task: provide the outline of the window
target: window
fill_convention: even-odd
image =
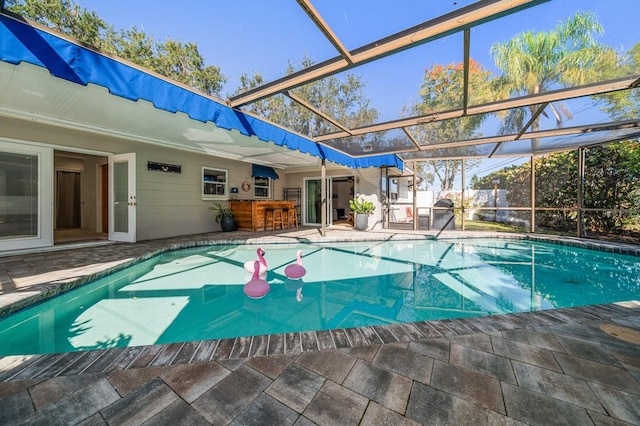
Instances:
[[[270,178],[262,177],[254,177],[254,197],[259,198],[270,198],[271,180]]]
[[[202,170],[202,195],[203,199],[215,199],[226,198],[228,193],[227,185],[228,179],[228,171],[226,170],[203,167]]]

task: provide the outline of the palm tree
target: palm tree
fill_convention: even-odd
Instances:
[[[584,84],[598,80],[604,63],[610,63],[615,56],[613,49],[596,42],[595,37],[604,31],[593,13],[582,12],[566,19],[549,32],[537,32],[529,31],[518,34],[508,42],[494,44],[491,49],[496,65],[504,74],[496,80],[495,95],[500,97],[531,95],[563,87]],[[520,131],[528,117],[532,117],[540,105],[531,105],[526,108],[512,109],[505,116],[501,133],[506,134]],[[547,107],[554,116],[557,126],[561,127],[564,118],[571,119],[573,115],[560,103],[550,103]],[[531,125],[532,132],[540,129],[539,117]],[[538,148],[537,140],[531,140],[534,151]]]

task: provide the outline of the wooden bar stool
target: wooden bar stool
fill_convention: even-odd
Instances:
[[[275,230],[277,225],[280,229],[284,230],[284,226],[283,209],[281,208],[275,208],[269,207],[265,209],[265,230],[267,230],[268,224],[271,223],[271,230]],[[269,216],[271,216],[271,221],[269,221]]]
[[[297,209],[295,208],[291,208],[290,210],[289,208],[286,216],[287,218],[287,224],[288,228],[294,228],[292,227],[298,228],[298,220]]]
[[[290,227],[289,222],[289,210],[291,210],[287,207],[283,207],[282,209],[283,215],[283,228],[288,228]]]

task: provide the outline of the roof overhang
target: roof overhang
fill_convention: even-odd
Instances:
[[[97,51],[33,23],[5,14],[0,14],[0,96],[0,115],[18,118],[108,135],[226,158],[284,169],[292,169],[319,166],[324,158],[328,166],[343,166],[352,168],[388,166],[403,169],[402,161],[394,154],[376,155],[360,159],[318,143],[266,120],[230,107],[223,102],[132,64]]]

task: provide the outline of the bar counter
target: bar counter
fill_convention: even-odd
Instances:
[[[265,230],[265,209],[270,208],[276,208],[285,209],[283,208],[293,209],[294,205],[293,201],[275,200],[230,200],[229,205],[234,214],[234,217],[239,230],[252,232]],[[286,215],[284,215],[285,227],[287,220]]]

